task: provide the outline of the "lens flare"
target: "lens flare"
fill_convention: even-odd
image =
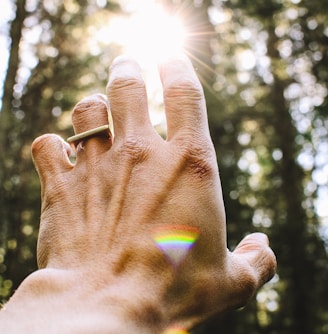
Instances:
[[[163,334],[188,334],[189,332],[182,328],[178,327],[173,327],[169,328],[162,333]]]
[[[167,226],[161,226],[154,229],[152,234],[153,238],[156,243],[158,247],[164,254],[168,260],[174,267],[178,267],[182,262],[185,258],[190,250],[193,246],[199,236],[199,230],[195,227],[180,225],[169,225]]]

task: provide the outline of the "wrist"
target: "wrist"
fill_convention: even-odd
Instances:
[[[194,323],[183,317],[182,321],[171,322],[168,301],[163,302],[163,295],[151,282],[145,287],[133,279],[110,278],[108,274],[101,274],[94,271],[83,272],[78,270],[43,269],[35,272],[26,278],[13,296],[0,313],[0,333],[14,333],[29,332],[34,334],[53,333],[71,334],[90,333],[146,334],[160,333],[171,334],[180,333],[176,329],[190,328]],[[28,331],[25,325],[28,324]]]
[[[27,332],[35,334],[52,333],[72,334],[89,333],[115,333],[119,334],[138,333],[160,333],[162,329],[161,322],[153,309],[145,309],[145,305],[138,308],[137,302],[128,297],[123,286],[121,292],[119,286],[114,286],[103,280],[92,280],[92,275],[73,271],[53,269],[42,269],[32,274],[25,279],[13,296],[0,312],[0,333],[13,334]]]

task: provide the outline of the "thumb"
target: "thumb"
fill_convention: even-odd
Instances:
[[[232,293],[229,298],[230,303],[234,308],[243,306],[247,304],[257,290],[275,274],[276,266],[276,259],[272,250],[270,249],[268,239],[266,235],[261,233],[255,233],[249,235],[242,240],[231,254],[230,260],[230,278],[229,282]]]
[[[247,236],[240,242],[236,248],[233,253],[234,256],[238,257],[241,262],[247,263],[254,270],[252,270],[255,275],[255,279],[257,282],[257,288],[261,287],[264,283],[271,279],[275,273],[277,264],[275,255],[269,246],[269,241],[266,235],[262,233],[254,233]]]
[[[45,134],[35,139],[33,143],[31,148],[33,161],[42,183],[46,182],[49,177],[53,178],[55,176],[59,173],[69,170],[73,168],[73,164],[69,161],[69,157],[71,153],[71,149],[69,145],[61,138],[57,135],[53,134]]]

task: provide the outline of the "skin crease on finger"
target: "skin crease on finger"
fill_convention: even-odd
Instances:
[[[70,151],[66,143],[56,135],[46,135],[36,139],[32,146],[33,159],[40,176],[42,191],[41,219],[37,254],[40,269],[25,280],[0,314],[0,333],[23,333],[27,327],[31,333],[160,333],[170,328],[189,329],[212,316],[246,304],[258,289],[274,275],[276,264],[274,255],[269,247],[267,238],[261,234],[254,234],[243,240],[233,253],[227,250],[224,206],[215,151],[209,135],[204,95],[191,63],[184,55],[160,65],[168,132],[166,140],[162,139],[153,128],[149,118],[145,86],[137,62],[125,57],[119,57],[112,66],[107,91],[108,104],[94,96],[78,102],[73,112],[73,124],[76,134],[104,125],[108,120],[107,112],[111,112],[116,136],[93,136],[76,144],[76,161],[73,165],[69,159]]]

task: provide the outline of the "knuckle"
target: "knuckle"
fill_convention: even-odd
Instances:
[[[274,253],[270,247],[266,247],[261,253],[261,259],[257,262],[259,263],[260,279],[260,285],[262,285],[271,279],[274,275],[276,273],[277,263],[276,257]]]
[[[182,152],[181,156],[184,161],[186,166],[190,173],[195,175],[201,179],[211,177],[213,174],[218,173],[215,156],[212,145],[206,142],[201,144],[194,141],[196,140],[191,140],[187,143],[184,143],[180,148]]]
[[[237,308],[245,306],[249,302],[256,292],[260,286],[259,277],[257,270],[247,261],[239,256],[234,256],[234,254],[230,254],[232,255],[231,261],[228,267],[227,281],[225,281],[227,291],[231,292],[228,294],[231,308]]]
[[[152,151],[152,149],[151,145],[145,138],[138,136],[128,136],[123,141],[119,150],[119,154],[130,162],[135,163],[140,163],[148,159]]]
[[[241,307],[247,304],[251,299],[254,295],[258,287],[258,282],[257,275],[251,267],[245,267],[234,273],[234,277],[231,279],[230,284],[232,284],[232,291],[234,291],[234,298],[231,299],[234,300],[235,307]]]
[[[185,100],[186,104],[190,104],[192,105],[196,104],[198,105],[203,98],[203,92],[200,84],[192,80],[183,79],[179,79],[171,82],[168,84],[164,92],[164,98],[167,100],[177,100],[181,101],[181,99]]]
[[[108,93],[110,97],[114,97],[119,94],[121,94],[123,90],[127,90],[130,92],[138,92],[146,90],[144,81],[140,78],[136,77],[132,77],[128,78],[124,77],[118,77],[116,78],[115,78],[108,84],[107,89]]]
[[[258,286],[258,281],[257,276],[253,269],[251,267],[247,267],[249,268],[243,270],[242,276],[242,280],[240,283],[240,288],[242,299],[245,305],[251,298],[252,298]]]
[[[63,175],[58,174],[50,180],[48,183],[43,185],[43,189],[42,194],[43,192],[44,196],[42,196],[42,213],[47,212],[52,210],[56,203],[64,202],[68,202],[68,200],[67,196],[69,193],[67,184],[67,180],[63,177]]]

